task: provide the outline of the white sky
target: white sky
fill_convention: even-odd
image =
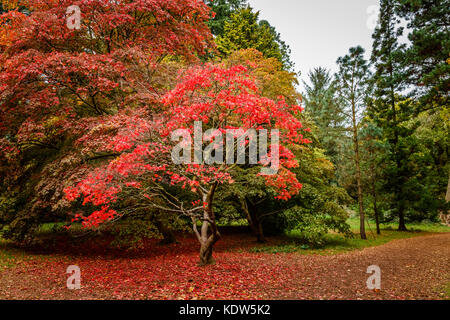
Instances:
[[[260,18],[269,21],[281,35],[282,39],[289,45],[292,51],[291,58],[295,64],[295,69],[302,73],[301,80],[307,80],[307,73],[315,67],[321,66],[336,71],[336,59],[348,53],[350,47],[360,45],[366,49],[366,57],[370,57],[372,42],[371,37],[373,30],[367,25],[376,21],[376,17],[368,13],[368,9],[379,4],[379,0],[249,0],[250,4],[256,11],[260,11]]]

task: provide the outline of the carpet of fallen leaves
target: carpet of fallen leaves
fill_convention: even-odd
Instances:
[[[217,264],[205,267],[198,267],[198,245],[194,239],[182,239],[179,244],[167,246],[152,245],[135,255],[79,247],[76,252],[69,252],[62,247],[59,252],[27,254],[24,258],[13,259],[12,265],[0,267],[0,299],[231,299],[449,299],[444,288],[450,281],[450,233],[392,241],[386,245],[334,255],[306,255],[298,253],[252,253],[248,250],[256,245],[251,237],[243,235],[227,235],[216,245],[215,258]],[[380,265],[382,273],[382,289],[378,292],[367,290],[366,281],[369,276],[366,272],[369,265]],[[70,264],[81,267],[81,290],[69,290],[66,286],[68,275],[65,271]]]

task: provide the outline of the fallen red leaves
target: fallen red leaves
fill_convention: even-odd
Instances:
[[[135,257],[105,255],[95,251],[76,255],[32,255],[14,267],[2,269],[0,279],[0,298],[5,299],[214,299],[414,299],[427,299],[446,298],[437,289],[448,283],[450,266],[450,233],[395,241],[383,246],[332,256],[289,254],[257,254],[248,252],[249,248],[256,245],[249,236],[226,236],[227,240],[217,243],[216,266],[199,267],[195,239],[188,239],[179,244],[166,247],[152,246]],[[366,268],[372,264],[379,264],[382,270],[382,290],[378,292],[368,290],[365,285],[367,279]],[[82,289],[73,291],[66,289],[66,268],[70,265],[78,265],[81,269]]]

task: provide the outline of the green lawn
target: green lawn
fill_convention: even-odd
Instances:
[[[15,265],[19,261],[25,257],[25,252],[8,245],[8,242],[0,238],[0,271],[5,267],[11,267]]]

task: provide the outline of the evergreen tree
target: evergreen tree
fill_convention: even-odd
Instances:
[[[266,21],[259,22],[259,12],[254,12],[250,6],[239,10],[231,14],[230,20],[225,22],[223,35],[217,37],[216,41],[219,52],[223,57],[227,57],[232,53],[241,49],[246,49],[253,48],[263,53],[264,57],[269,58],[275,58],[284,64],[284,69],[289,69],[292,64],[289,59],[289,51],[287,46],[280,43],[279,36],[273,27]]]
[[[304,82],[305,92],[303,96],[304,99],[305,111],[311,115],[318,128],[317,134],[318,138],[328,157],[336,164],[339,151],[339,142],[343,132],[345,130],[344,126],[345,118],[340,111],[340,107],[336,91],[336,84],[329,70],[319,67],[311,71],[308,75],[310,84]]]
[[[402,63],[400,58],[404,47],[398,43],[398,39],[403,33],[403,28],[397,27],[400,22],[398,18],[395,14],[395,0],[381,0],[379,23],[373,35],[374,42],[372,56],[371,60],[375,68],[375,74],[373,79],[375,90],[375,101],[372,105],[372,114],[377,120],[377,124],[383,129],[390,146],[390,160],[391,165],[387,171],[389,177],[385,186],[387,190],[391,190],[394,196],[395,209],[394,210],[399,219],[399,231],[406,231],[405,218],[405,210],[406,200],[403,188],[407,178],[407,173],[405,172],[407,159],[405,158],[401,148],[401,138],[407,134],[406,130],[402,130],[401,122],[408,120],[408,114],[409,104],[405,102],[397,104],[400,99],[399,95],[404,88]]]
[[[281,35],[280,33],[276,31],[275,27],[271,26],[269,22],[265,20],[263,20],[259,22],[259,24],[262,28],[266,26],[269,30],[273,36],[280,49],[281,53],[282,60],[281,61],[283,65],[286,70],[294,70],[294,66],[295,66],[294,62],[292,61],[290,57],[291,53],[291,50],[289,46],[281,39]]]
[[[378,201],[382,192],[381,187],[384,168],[384,163],[383,159],[387,150],[386,144],[383,140],[383,133],[382,129],[378,127],[373,120],[368,117],[365,117],[362,122],[362,127],[360,131],[361,147],[361,159],[362,181],[364,187],[365,195],[369,196],[371,201],[370,205],[371,205],[373,212],[373,216],[375,219],[377,234],[381,234],[380,223],[383,218]]]
[[[412,44],[404,53],[402,58],[406,67],[405,77],[409,85],[415,86],[414,96],[421,99],[420,110],[433,109],[442,109],[442,106],[449,104],[448,97],[448,92],[450,88],[450,64],[447,63],[450,51],[450,13],[448,0],[400,0],[396,8],[398,15],[408,21],[408,28],[412,30],[408,37]]]
[[[450,88],[450,61],[449,57],[450,49],[450,13],[448,0],[399,0],[396,9],[397,14],[408,21],[408,28],[412,31],[409,35],[410,45],[404,52],[402,57],[405,68],[404,77],[409,85],[414,87],[411,97],[418,102],[414,104],[415,117],[420,123],[414,133],[422,150],[420,154],[425,156],[420,158],[421,162],[418,178],[422,187],[420,201],[413,204],[415,211],[420,211],[423,217],[431,218],[437,215],[436,207],[442,207],[442,202],[444,202],[449,173],[448,163],[449,137],[448,132],[449,120],[449,107],[448,92]],[[445,213],[447,209],[438,209]]]
[[[215,15],[209,22],[209,26],[213,35],[218,36],[223,35],[224,31],[225,22],[230,20],[231,14],[240,9],[244,8],[247,4],[247,0],[205,0],[205,2],[211,9]]]
[[[349,50],[349,54],[338,59],[337,63],[339,67],[339,71],[336,75],[339,96],[342,102],[341,113],[349,117],[351,125],[350,129],[352,133],[354,153],[354,158],[357,187],[360,221],[360,234],[362,239],[366,239],[365,226],[365,218],[361,174],[360,153],[359,124],[364,106],[367,95],[369,71],[368,63],[364,58],[364,49],[359,46]]]

